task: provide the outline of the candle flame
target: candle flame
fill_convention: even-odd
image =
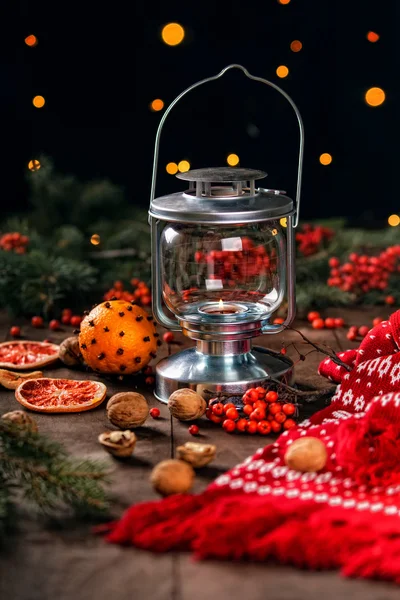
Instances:
[[[220,299],[219,302],[219,309],[222,310],[224,309],[224,304],[222,299]]]

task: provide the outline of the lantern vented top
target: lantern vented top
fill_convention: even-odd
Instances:
[[[187,193],[193,193],[198,197],[218,197],[222,198],[232,196],[241,196],[245,190],[252,196],[255,192],[255,181],[267,177],[266,173],[262,171],[252,169],[225,167],[205,168],[188,171],[184,173],[177,174],[177,177],[190,182],[190,187]]]

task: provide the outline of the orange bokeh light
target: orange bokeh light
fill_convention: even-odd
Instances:
[[[162,39],[167,45],[174,46],[179,45],[183,40],[185,36],[185,31],[183,27],[178,23],[169,23],[163,27],[161,34]]]
[[[290,49],[294,52],[298,52],[302,49],[302,45],[301,41],[297,40],[293,40],[290,45]]]
[[[369,89],[368,90],[365,95],[365,100],[367,104],[374,107],[377,106],[381,105],[385,100],[385,93],[381,88],[377,87],[373,87]]]
[[[32,101],[34,106],[37,108],[41,108],[44,106],[45,102],[45,100],[43,96],[37,95],[39,96],[35,96]]]
[[[35,35],[31,34],[26,37],[25,40],[24,39],[26,45],[30,47],[33,47],[37,45],[38,41],[37,37]]]
[[[164,102],[160,99],[156,99],[152,101],[150,106],[151,110],[157,112],[163,109],[164,105]]]
[[[279,78],[284,78],[288,76],[289,70],[287,66],[281,65],[276,69],[276,73]]]
[[[278,0],[279,3],[283,5],[286,5],[290,3],[290,0]]]
[[[377,42],[380,38],[379,34],[375,33],[377,32],[369,31],[366,36],[368,40],[369,41],[373,43]]]
[[[332,156],[328,153],[324,153],[320,155],[319,160],[321,164],[326,166],[332,163]]]

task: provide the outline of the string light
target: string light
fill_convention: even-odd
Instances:
[[[381,105],[385,100],[385,93],[381,88],[377,87],[373,87],[373,88],[368,89],[365,95],[365,100],[367,104],[374,107],[377,106]]]
[[[178,165],[176,164],[177,163],[171,162],[167,164],[166,169],[166,170],[168,174],[175,175],[178,171]]]
[[[90,239],[91,244],[94,245],[99,245],[101,241],[100,237],[101,236],[97,234],[93,234]]]
[[[29,170],[34,171],[36,171],[40,169],[41,167],[40,161],[36,159],[34,159],[29,161],[28,166]]]
[[[170,46],[175,46],[181,43],[185,36],[185,30],[180,24],[176,23],[169,23],[163,27],[161,35],[164,42],[165,43]]]
[[[293,40],[290,45],[290,49],[294,52],[298,52],[302,49],[302,45],[301,41],[297,40]]]
[[[388,224],[391,226],[398,226],[400,223],[400,217],[398,216],[399,215],[393,214],[388,217]]]
[[[37,108],[42,108],[45,104],[45,100],[43,96],[37,95],[39,96],[35,96],[32,101],[33,105]]]
[[[331,164],[333,159],[332,160],[332,156],[328,153],[324,153],[320,155],[319,160],[321,164],[325,166]]]
[[[287,219],[288,218],[284,217],[280,219],[280,224],[281,226],[286,228],[287,226]]]
[[[156,99],[152,101],[150,105],[151,110],[157,112],[162,110],[164,106],[164,104],[163,100],[159,99]]]
[[[239,156],[236,154],[232,153],[227,156],[227,162],[229,166],[235,166],[239,164]]]
[[[366,36],[369,42],[373,43],[377,42],[380,38],[379,34],[375,33],[377,32],[369,31]]]
[[[178,168],[179,172],[186,172],[190,170],[190,164],[187,160],[183,160],[178,163]]]
[[[36,36],[32,34],[26,37],[24,41],[27,46],[32,47],[36,46],[38,44],[38,40]]]
[[[276,69],[276,73],[278,77],[283,78],[287,77],[289,70],[287,66],[281,65]]]

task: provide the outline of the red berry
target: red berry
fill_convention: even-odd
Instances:
[[[289,403],[287,403],[282,406],[282,412],[286,415],[292,415],[296,412],[296,408],[293,404]]]
[[[70,320],[70,325],[74,327],[75,327],[79,326],[82,321],[82,317],[81,317],[77,315],[73,315]]]
[[[389,305],[391,305],[395,304],[396,301],[394,297],[389,295],[385,299],[385,303]]]
[[[258,394],[258,399],[262,400],[263,399],[264,399],[266,395],[266,391],[263,387],[259,386],[260,387],[255,388],[255,390]]]
[[[266,411],[260,408],[257,408],[253,410],[253,411],[250,415],[250,420],[256,421],[260,421],[265,419],[266,417]]]
[[[157,408],[151,408],[149,412],[150,416],[155,419],[159,417],[160,415],[160,410]]]
[[[63,309],[61,315],[63,316],[61,317],[68,316],[70,319],[72,316],[72,310],[68,308],[64,308],[66,309]]]
[[[357,333],[355,331],[349,330],[347,334],[346,335],[347,339],[352,340],[356,340],[357,336]]]
[[[362,326],[358,329],[358,333],[361,337],[365,337],[368,334],[369,330],[370,330],[368,326]]]
[[[269,413],[273,415],[281,411],[281,404],[276,402],[275,403],[271,403],[269,406]]]
[[[320,313],[315,311],[311,311],[310,313],[309,311],[307,318],[310,323],[316,319],[320,318]]]
[[[166,332],[165,334],[164,332],[163,338],[164,342],[169,343],[173,342],[174,340],[174,334],[171,332]]]
[[[280,317],[273,319],[273,324],[277,325],[282,324],[283,324],[285,320],[284,318],[278,318]]]
[[[20,337],[21,333],[20,327],[18,326],[12,326],[10,330],[10,335],[13,337]]]
[[[314,319],[311,324],[311,326],[315,329],[320,329],[324,328],[325,324],[323,319],[321,318],[317,318],[319,319]]]
[[[296,427],[296,422],[292,419],[287,419],[284,423],[283,425],[284,429],[288,430],[293,428]]]
[[[231,408],[236,408],[235,404],[231,403],[233,402],[229,402],[225,404],[224,405],[224,413],[226,414],[227,411]]]
[[[280,351],[281,354],[285,355],[287,352],[287,351],[285,347],[282,347]]]
[[[284,412],[283,411],[279,411],[281,412],[278,412],[274,415],[275,421],[279,422],[277,423],[282,423],[286,420],[286,416]]]
[[[56,319],[52,319],[49,324],[49,328],[54,331],[56,331],[60,329],[60,322]]]
[[[254,389],[251,389],[246,392],[246,396],[247,396],[254,402],[258,400],[259,399],[259,395],[257,390],[253,388]]]
[[[378,325],[382,322],[383,322],[384,319],[383,318],[378,316],[379,317],[374,318],[373,321],[373,325],[374,327]]]
[[[345,323],[343,318],[336,318],[334,319],[335,323],[335,327],[339,328],[343,327]]]
[[[62,324],[67,325],[69,325],[71,320],[71,317],[68,315],[63,315],[61,319]]]
[[[329,318],[329,317],[325,319],[325,327],[329,328],[327,329],[332,329],[336,327],[335,319],[333,318]]]
[[[225,414],[228,420],[231,420],[235,421],[239,418],[239,414],[237,409],[235,408],[237,407],[232,407],[227,410],[226,410]]]
[[[44,322],[42,317],[40,316],[33,316],[31,320],[31,325],[38,328],[41,327],[43,327]]]
[[[269,423],[271,424],[271,428],[274,433],[279,433],[282,429],[282,425],[275,420],[273,420]]]
[[[143,372],[145,376],[152,375],[153,373],[153,368],[151,366],[147,366],[144,370]]]
[[[255,421],[248,421],[247,424],[246,431],[251,434],[255,434],[257,431],[257,427],[258,423]]]
[[[266,398],[267,402],[272,402],[270,403],[276,402],[276,401],[278,398],[278,393],[275,391],[270,391],[266,394]]]
[[[230,433],[234,431],[236,428],[236,424],[234,420],[230,419],[225,419],[223,422],[222,426],[225,431]]]
[[[216,402],[218,403],[214,404],[211,406],[213,414],[217,415],[218,416],[222,416],[224,413],[224,405],[220,402]]]
[[[262,435],[268,435],[271,431],[271,427],[270,422],[266,420],[262,420],[257,423],[257,432]]]
[[[331,268],[335,268],[339,266],[340,264],[340,262],[338,258],[337,257],[333,257],[329,259],[329,263],[328,263]]]
[[[245,414],[249,416],[253,411],[253,406],[249,404],[246,404],[243,408],[244,415]]]
[[[263,410],[266,410],[268,405],[264,400],[259,400],[255,402],[253,406],[253,409],[259,408]]]
[[[210,420],[215,423],[218,424],[222,423],[224,419],[224,416],[219,416],[215,415],[212,411],[209,414],[207,411],[207,416],[209,419]]]
[[[199,434],[199,427],[197,425],[193,424],[188,428],[188,432],[192,435],[195,436]]]
[[[236,429],[241,432],[245,432],[247,429],[248,420],[244,418],[240,418],[236,423]]]
[[[148,386],[152,386],[154,384],[155,380],[155,378],[151,376],[149,376],[145,378],[145,384]]]

